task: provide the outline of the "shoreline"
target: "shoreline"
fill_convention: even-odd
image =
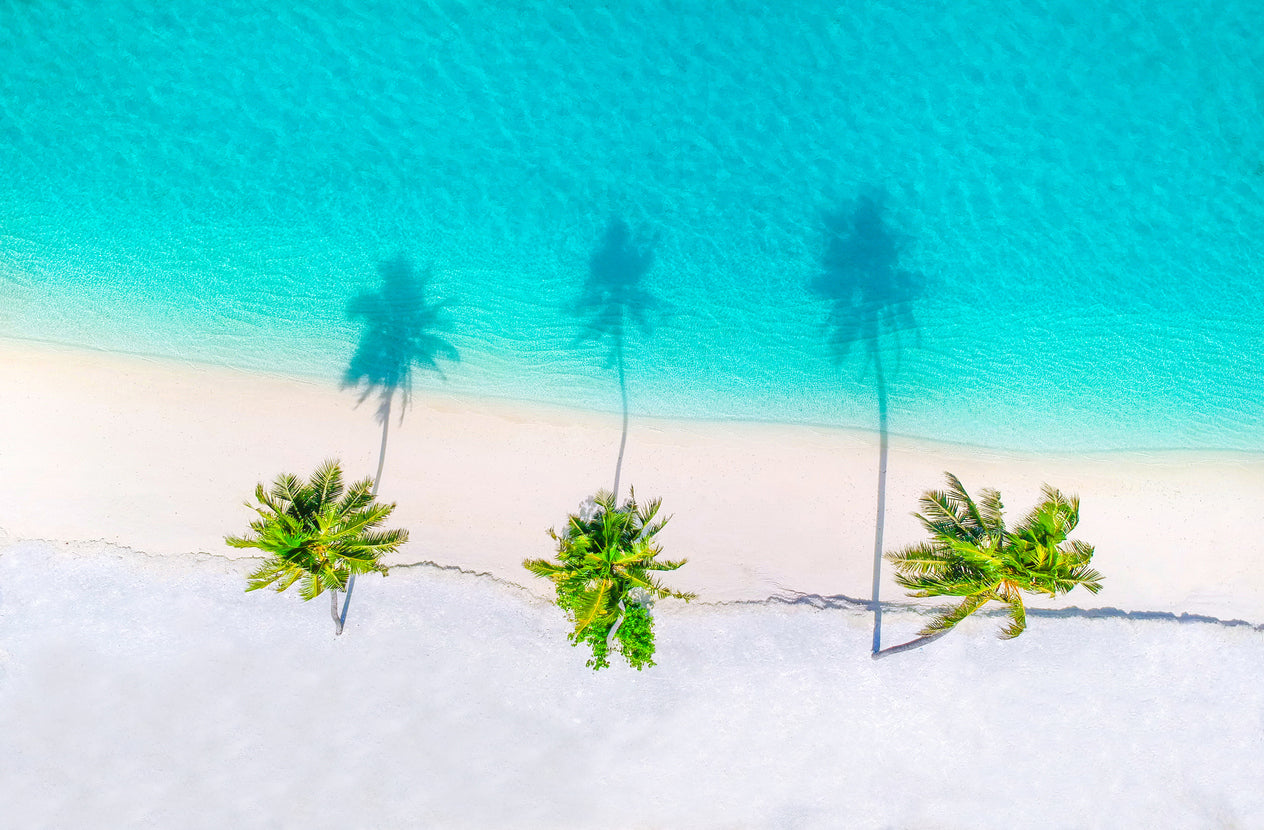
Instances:
[[[1101,460],[1119,459],[1145,461],[1153,458],[1236,461],[1264,461],[1264,449],[1150,446],[1138,448],[1098,448],[1067,450],[1031,450],[1008,446],[994,446],[888,430],[888,437],[914,447],[922,445],[934,449],[956,450],[965,454],[1032,459]],[[138,351],[121,351],[93,345],[0,334],[0,349],[69,355],[96,355],[126,363],[178,367],[215,373],[222,372],[321,387],[355,398],[355,391],[338,387],[335,376],[303,372],[269,371],[251,367]],[[576,406],[529,398],[431,388],[415,394],[436,406],[446,402],[455,407],[540,413],[565,421],[572,418],[621,418],[619,410]],[[633,410],[630,417],[635,421],[671,425],[702,425],[720,428],[745,426],[792,430],[797,429],[847,433],[877,442],[881,432],[875,428],[810,420],[783,421],[761,418],[733,417],[698,417],[639,413]]]
[[[339,457],[350,479],[373,475],[381,436],[373,402],[312,380],[25,341],[1,340],[6,356],[0,374],[0,504],[0,529],[11,538],[104,542],[153,554],[207,553],[234,556],[222,537],[244,530],[252,515],[242,502],[282,471],[306,475],[324,458]],[[941,486],[945,469],[957,474],[972,493],[985,486],[1001,490],[1011,523],[1025,515],[1046,482],[1082,499],[1078,537],[1098,547],[1093,565],[1106,576],[1102,593],[1073,592],[1056,602],[1032,601],[1031,607],[1110,607],[1264,621],[1264,578],[1254,567],[1264,549],[1253,533],[1264,498],[1264,455],[1194,451],[1026,454],[891,436],[887,469],[884,549],[890,550],[925,538],[912,513],[922,491]],[[662,537],[666,556],[691,560],[668,583],[708,600],[754,600],[792,593],[871,598],[879,434],[860,430],[748,422],[679,421],[633,416],[621,480],[645,498],[663,497],[663,513],[674,515]],[[584,497],[612,483],[621,425],[620,415],[418,391],[402,420],[393,415],[380,496],[398,505],[391,524],[408,528],[412,540],[388,564],[427,561],[486,572],[546,595],[549,587],[520,568],[522,559],[553,554],[547,528],[560,525]],[[881,600],[907,600],[884,566]]]

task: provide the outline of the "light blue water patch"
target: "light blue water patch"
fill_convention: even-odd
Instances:
[[[612,4],[355,2],[0,2],[0,334],[342,379],[365,329],[349,308],[401,262],[422,282],[427,303],[446,299],[441,337],[461,355],[415,385],[608,410],[620,407],[613,343],[619,341],[634,413],[875,427],[883,398],[895,433],[1030,450],[1181,448],[1264,450],[1264,44],[1264,6],[1253,0],[1112,3],[1066,2],[706,3],[653,0]],[[595,280],[624,317],[592,339],[593,311],[576,307]],[[627,228],[623,246],[604,251],[615,227]]]

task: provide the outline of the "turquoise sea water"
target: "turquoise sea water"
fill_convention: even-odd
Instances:
[[[891,432],[991,446],[1039,450],[1192,448],[1264,451],[1264,11],[1258,0],[802,3],[638,2],[197,2],[0,0],[0,334],[328,378],[344,378],[365,330],[366,291],[422,278],[426,301],[447,301],[431,330],[459,352],[439,376],[420,371],[415,386],[611,410],[621,406],[612,344],[621,343],[633,413],[876,427],[879,398],[886,397]]]

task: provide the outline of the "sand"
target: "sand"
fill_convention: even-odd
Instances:
[[[250,563],[207,557],[149,557],[97,545],[20,542],[0,547],[0,792],[5,827],[96,828],[590,828],[822,828],[1255,828],[1264,826],[1264,687],[1259,682],[1262,634],[1250,627],[1168,619],[1037,618],[1017,641],[995,639],[996,620],[974,617],[926,648],[872,661],[868,612],[854,607],[658,604],[656,666],[639,673],[619,663],[595,674],[565,639],[567,624],[556,606],[492,579],[419,566],[368,579],[343,636],[335,637],[323,603],[240,590]],[[884,615],[892,635],[907,636],[921,621],[907,610]]]
[[[545,529],[612,476],[621,419],[507,402],[420,395],[390,434],[382,490],[413,537],[394,564],[431,561],[500,578],[421,565],[362,580],[344,636],[335,637],[325,603],[243,590],[252,563],[221,540],[246,528],[253,485],[337,455],[355,475],[374,473],[380,437],[372,405],[328,383],[8,341],[0,370],[0,716],[0,803],[17,826],[96,827],[782,827],[1261,826],[1261,688],[1258,679],[1263,592],[1256,527],[1264,486],[1261,458],[1193,454],[1034,457],[891,437],[885,529],[888,547],[923,538],[910,514],[919,493],[951,469],[971,487],[998,486],[1017,519],[1047,481],[1083,498],[1081,537],[1094,543],[1107,587],[1096,597],[1077,591],[1056,605],[1197,614],[1179,618],[1034,611],[1018,641],[997,640],[998,618],[979,614],[928,647],[870,660],[872,614],[843,600],[708,605],[708,601],[870,594],[879,444],[874,434],[802,427],[632,420],[623,478],[676,514],[661,537],[670,555],[691,558],[670,583],[702,594],[700,603],[661,602],[656,609],[657,667],[639,673],[619,663],[597,674],[566,641],[567,621],[519,561],[552,552]],[[925,617],[895,605],[883,616],[885,645],[912,639]],[[1051,768],[1070,786],[1031,785]],[[886,570],[883,600],[901,599]],[[621,798],[629,780],[650,798]]]
[[[223,545],[223,536],[244,531],[253,514],[243,504],[259,481],[270,482],[279,472],[309,473],[323,458],[340,458],[350,476],[372,476],[382,435],[372,400],[357,406],[357,394],[326,382],[9,340],[0,344],[0,529],[12,539],[107,543],[151,554],[244,555]],[[871,595],[879,443],[874,433],[807,426],[672,421],[632,415],[622,480],[643,497],[661,497],[673,519],[661,537],[668,555],[690,560],[669,582],[709,600],[759,599],[803,593],[866,599]],[[921,540],[925,534],[912,516],[918,496],[952,470],[972,492],[987,485],[1001,490],[1013,522],[1033,506],[1045,481],[1082,499],[1079,537],[1097,546],[1095,565],[1107,578],[1099,596],[1078,591],[1056,603],[1264,621],[1264,542],[1256,531],[1264,505],[1264,455],[1186,453],[1041,456],[1006,453],[894,436],[890,438],[884,531],[887,550]],[[434,562],[497,575],[545,597],[550,589],[521,569],[521,560],[553,552],[546,532],[596,488],[611,486],[620,436],[620,417],[516,402],[417,392],[402,418],[392,421],[380,496],[399,504],[393,522],[408,529],[412,538],[391,563]],[[887,567],[880,592],[884,601],[903,598]]]

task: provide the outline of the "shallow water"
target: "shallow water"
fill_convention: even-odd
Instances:
[[[621,407],[616,355],[623,352],[630,407],[640,414],[874,426],[885,403],[891,432],[991,446],[1039,450],[1186,448],[1264,451],[1264,7],[1255,2],[879,3],[875,5],[629,2],[608,10],[515,3],[367,3],[17,2],[0,2],[0,334],[343,380],[370,319],[349,312],[384,280],[400,289],[372,307],[390,318],[393,296],[448,304],[423,320],[435,339],[416,345],[444,374],[416,371],[415,386],[611,410]],[[406,327],[391,317],[353,377],[382,378]]]

